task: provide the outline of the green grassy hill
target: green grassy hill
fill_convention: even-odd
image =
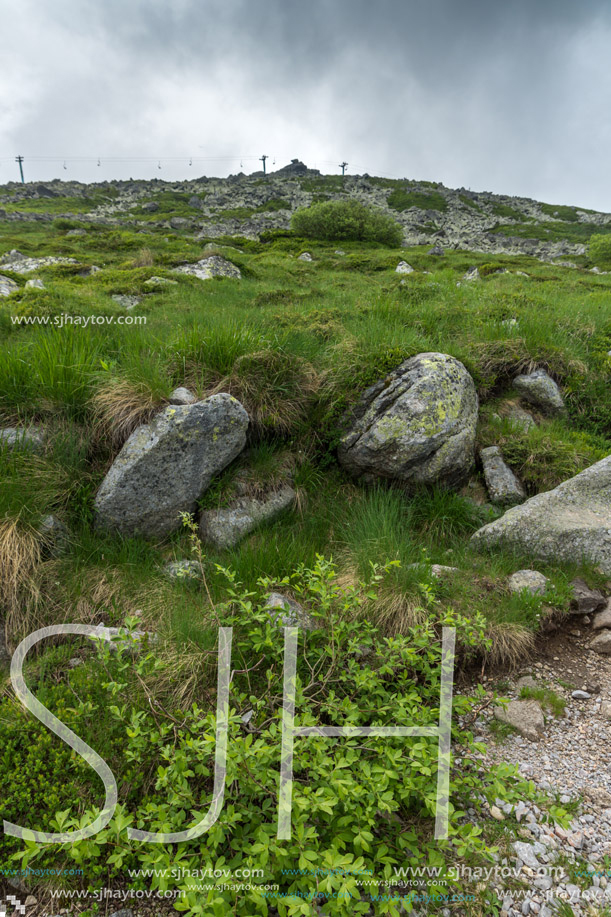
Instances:
[[[35,849],[14,865],[83,865],[93,885],[139,865],[168,867],[202,861],[295,868],[323,859],[329,868],[363,865],[383,875],[385,864],[466,856],[483,863],[494,839],[485,831],[480,840],[463,817],[449,841],[435,845],[432,838],[431,787],[437,759],[436,743],[422,739],[420,777],[400,740],[388,743],[374,791],[367,788],[381,744],[344,758],[364,761],[365,773],[341,786],[342,757],[319,741],[297,776],[295,838],[284,845],[275,838],[278,719],[282,642],[256,604],[270,590],[285,592],[328,616],[334,637],[310,638],[312,678],[301,700],[312,716],[371,723],[369,697],[394,720],[393,703],[409,716],[418,707],[414,684],[423,685],[436,661],[431,647],[442,623],[459,621],[459,665],[504,668],[524,659],[547,620],[568,611],[571,579],[579,573],[594,585],[603,579],[595,569],[563,564],[537,564],[552,584],[546,597],[510,593],[506,577],[529,562],[509,553],[479,556],[468,546],[471,534],[499,513],[487,500],[480,466],[461,490],[423,489],[408,495],[398,487],[357,485],[340,469],[336,455],[343,415],[367,388],[414,354],[436,350],[460,359],[474,379],[481,403],[477,446],[498,444],[530,495],[549,489],[611,453],[611,275],[592,272],[587,251],[571,255],[574,268],[518,252],[470,251],[444,243],[445,255],[429,254],[430,243],[389,249],[373,243],[322,243],[297,237],[286,228],[291,211],[252,196],[247,209],[271,216],[260,238],[252,238],[253,214],[223,217],[247,221],[248,232],[218,236],[212,212],[193,230],[194,194],[147,191],[121,222],[110,208],[103,219],[82,219],[101,199],[72,195],[28,200],[10,188],[0,203],[0,260],[15,265],[14,249],[28,258],[60,259],[27,273],[0,268],[16,287],[0,301],[0,427],[35,425],[47,431],[42,453],[3,449],[0,476],[0,595],[9,650],[34,629],[64,621],[134,627],[157,635],[157,650],[134,657],[123,651],[99,659],[81,643],[63,642],[32,654],[26,671],[39,696],[120,772],[120,801],[142,824],[177,827],[207,808],[211,785],[208,736],[213,733],[217,626],[235,626],[235,687],[225,822],[184,853],[126,841],[115,821],[97,850],[93,841]],[[203,496],[201,509],[227,506],[241,487],[256,494],[290,478],[297,493],[297,507],[227,551],[204,550],[188,526],[164,540],[112,536],[93,528],[93,502],[98,486],[130,433],[160,410],[178,385],[201,397],[228,391],[244,404],[252,420],[247,448]],[[5,818],[50,827],[58,810],[78,819],[101,802],[99,780],[61,743],[18,709],[6,693],[0,724],[6,754],[0,772],[9,786]],[[474,219],[509,234],[510,213],[485,196],[416,189],[363,178],[400,215],[419,207],[437,227],[456,208]],[[518,399],[511,379],[536,367],[546,369],[563,391],[567,414],[525,432],[514,429],[505,416]],[[563,238],[576,245],[611,226],[581,211],[531,203],[518,209],[510,234],[523,239]],[[493,796],[525,792],[506,774],[483,781],[467,771],[451,778],[455,810],[472,803],[473,786]],[[340,184],[313,175],[284,197],[279,178],[269,192],[271,200],[307,204],[317,196],[341,193]],[[242,278],[201,280],[172,270],[216,253],[240,268]],[[249,892],[235,914],[312,914],[298,898],[280,905]],[[65,550],[53,557],[40,529],[48,513],[57,517],[69,533]],[[188,557],[200,564],[206,580],[167,579],[164,565]],[[189,913],[224,914],[235,902],[228,891],[196,911],[204,893],[191,893]],[[389,669],[360,667],[356,647],[389,653]],[[334,901],[322,913],[367,913],[365,906]],[[4,836],[2,863],[25,846]],[[126,190],[105,188],[106,207],[117,206]],[[310,887],[303,875],[285,883],[286,894]],[[459,568],[450,578],[433,575],[432,563]],[[239,724],[247,709],[255,709],[254,732]],[[421,694],[424,710],[435,711],[435,692]],[[204,764],[188,773],[195,747]],[[397,274],[399,261],[410,263],[413,273]],[[230,195],[221,213],[241,206]],[[370,913],[399,913],[379,903]],[[43,281],[43,290],[26,286],[33,276]],[[476,266],[481,279],[463,279]],[[369,583],[374,563],[380,581]]]

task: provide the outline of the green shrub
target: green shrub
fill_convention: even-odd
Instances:
[[[591,236],[588,253],[590,262],[599,267],[607,270],[611,269],[611,235],[596,234]]]
[[[296,233],[305,238],[323,241],[339,241],[344,240],[376,242],[393,247],[401,244],[403,236],[402,228],[390,217],[379,210],[367,207],[356,201],[331,201],[320,203],[298,211],[292,215],[292,227]]]
[[[126,836],[127,825],[150,831],[179,831],[198,821],[210,805],[215,754],[216,719],[210,699],[181,711],[147,703],[145,692],[131,688],[172,666],[150,653],[133,659],[120,645],[114,655],[102,648],[109,671],[107,713],[124,735],[123,756],[128,774],[139,773],[139,801],[123,799],[110,824],[94,837],[54,848],[59,861],[70,858],[93,884],[104,884],[133,866],[153,871],[146,883],[157,889],[182,889],[177,909],[195,915],[266,915],[274,908],[284,917],[312,914],[312,899],[322,897],[326,915],[376,913],[398,917],[401,901],[377,900],[395,866],[451,866],[457,858],[490,857],[491,853],[477,826],[464,817],[465,810],[497,796],[514,801],[530,789],[516,781],[505,764],[482,772],[468,765],[454,768],[450,774],[449,838],[436,840],[433,833],[438,766],[438,744],[435,737],[406,738],[363,736],[335,740],[315,735],[296,738],[292,790],[291,837],[278,839],[278,773],[283,712],[284,643],[264,606],[270,588],[288,590],[306,607],[316,626],[305,638],[301,631],[294,705],[299,725],[378,726],[404,724],[435,728],[439,717],[441,625],[456,626],[458,640],[473,649],[485,643],[483,618],[471,622],[450,611],[431,607],[426,621],[403,636],[383,637],[367,619],[366,611],[389,567],[372,570],[369,581],[341,587],[332,564],[319,557],[313,569],[302,567],[280,582],[260,579],[254,592],[246,592],[226,570],[229,601],[217,607],[219,624],[233,627],[235,668],[230,685],[226,776],[222,809],[212,829],[182,845],[136,843]],[[228,880],[206,887],[195,877],[201,867],[260,870],[237,895]],[[459,695],[454,699],[453,742],[458,747],[481,749],[461,723],[478,701]],[[55,822],[66,831],[94,819],[91,806],[81,817],[75,808],[57,814]],[[36,865],[50,848],[30,842],[24,849],[21,866]],[[433,888],[438,895],[456,889],[457,878],[450,874]],[[135,889],[144,887],[145,878],[133,875],[128,884]],[[276,883],[275,896],[266,898],[262,887]],[[367,884],[358,881],[358,873],[367,875]],[[29,803],[23,799],[16,814]]]

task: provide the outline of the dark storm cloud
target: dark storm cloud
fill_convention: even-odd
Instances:
[[[218,174],[237,170],[239,156],[277,152],[278,158],[296,155],[330,172],[337,157],[348,158],[351,169],[441,180],[447,184],[514,193],[611,209],[611,187],[605,155],[611,138],[607,117],[611,84],[608,64],[611,21],[610,0],[486,0],[309,0],[99,0],[95,3],[81,0],[23,0],[15,7],[1,0],[2,21],[11,23],[16,40],[0,78],[1,99],[14,92],[17,100],[0,108],[2,157],[21,149],[28,155],[173,155],[200,150],[202,156],[234,156],[232,164],[219,162],[204,170]],[[93,167],[82,177],[97,178]]]

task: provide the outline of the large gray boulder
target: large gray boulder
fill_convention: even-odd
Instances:
[[[546,414],[555,415],[563,413],[566,408],[559,388],[555,381],[541,368],[529,374],[517,376],[513,382],[514,388],[519,391],[523,398]]]
[[[194,512],[198,499],[208,487],[213,477],[230,463],[244,448],[249,417],[242,405],[231,395],[222,393],[192,405],[168,406],[148,424],[138,427],[127,440],[101,485],[95,500],[96,526],[128,534],[141,534],[147,536],[164,536],[181,526],[180,512]]]
[[[200,522],[200,534],[203,542],[219,549],[231,548],[263,522],[270,521],[283,512],[293,506],[296,498],[295,490],[287,484],[261,498],[251,497],[242,497],[230,506],[216,510],[209,510],[202,512]]]
[[[415,484],[459,485],[467,476],[473,464],[478,408],[478,400],[473,380],[462,363],[451,356],[439,353],[422,353],[406,361],[388,376],[365,391],[352,415],[349,429],[341,439],[338,454],[339,462],[353,475],[367,482],[382,478]]]
[[[472,542],[476,548],[489,548],[502,545],[512,549],[516,549],[534,559],[554,561],[578,562],[582,560],[599,566],[604,574],[611,574],[611,456],[609,456],[552,490],[533,497],[520,506],[510,509],[499,519],[486,525],[473,535]]]

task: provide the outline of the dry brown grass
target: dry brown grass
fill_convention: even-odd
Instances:
[[[138,426],[149,422],[156,412],[166,404],[167,400],[156,393],[144,382],[135,382],[128,379],[111,378],[99,387],[92,399],[92,405],[95,417],[93,433],[94,441],[108,441],[114,449],[120,448],[129,436]]]
[[[154,255],[151,249],[145,247],[140,250],[137,256],[133,259],[132,266],[135,268],[153,266],[155,262]]]
[[[36,533],[26,526],[21,525],[19,519],[7,519],[0,522],[0,602],[5,612],[8,628],[9,620],[15,613],[22,599],[23,588],[30,582],[41,557],[41,545]]]
[[[493,666],[499,666],[515,668],[529,658],[535,647],[535,637],[534,633],[521,624],[510,622],[490,622],[485,635],[491,640],[492,645],[486,657],[486,662]]]

